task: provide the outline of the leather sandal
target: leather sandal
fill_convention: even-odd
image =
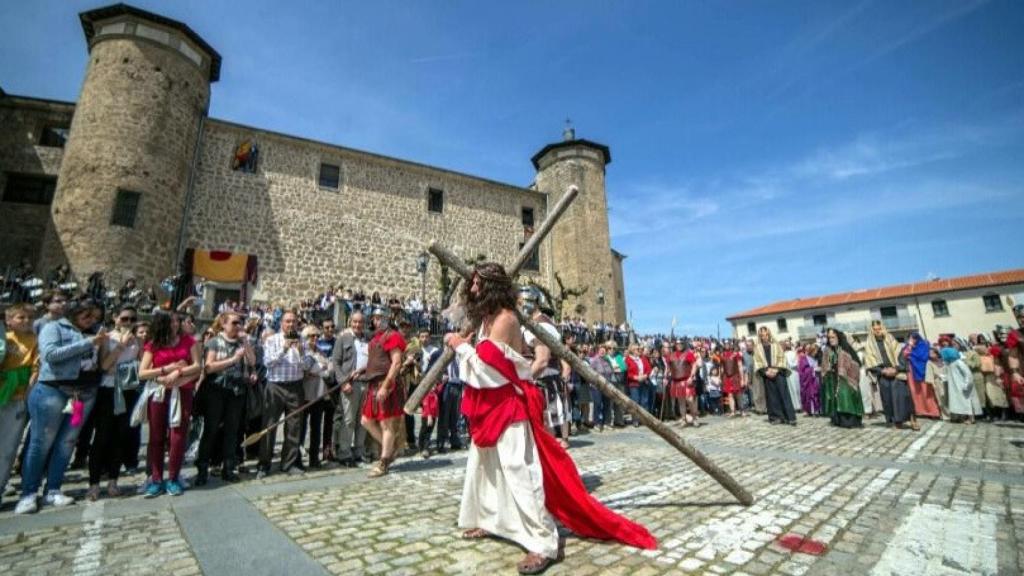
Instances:
[[[555,559],[548,558],[534,553],[529,553],[526,558],[517,564],[517,570],[519,574],[532,575],[541,574],[557,562]]]
[[[382,457],[373,468],[368,475],[369,478],[377,478],[388,474],[390,466],[394,459],[394,458],[385,459]]]
[[[490,533],[484,530],[479,528],[464,531],[461,537],[463,539],[469,540],[482,539],[490,537],[491,535]]]

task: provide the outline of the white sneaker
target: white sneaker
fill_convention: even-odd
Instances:
[[[76,501],[72,497],[65,495],[58,491],[51,491],[46,494],[45,499],[46,504],[56,507],[65,507],[74,503]]]
[[[38,509],[36,495],[22,497],[16,506],[15,511],[14,509],[15,514],[28,514],[37,512]]]

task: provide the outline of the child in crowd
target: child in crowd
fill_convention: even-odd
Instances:
[[[708,404],[707,408],[710,413],[717,415],[721,415],[722,411],[721,405],[722,391],[722,379],[719,372],[719,368],[716,364],[711,370],[709,377],[707,386],[708,400]]]
[[[34,307],[30,304],[23,303],[10,306],[5,312],[6,331],[4,342],[5,354],[0,365],[0,496],[5,489],[28,419],[27,399],[29,389],[37,380],[39,372],[39,354],[36,335],[33,330],[33,317]]]

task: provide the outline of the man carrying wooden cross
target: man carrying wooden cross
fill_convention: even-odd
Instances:
[[[531,381],[531,363],[524,357],[525,343],[515,311],[516,293],[511,279],[499,263],[482,263],[475,266],[471,280],[464,284],[462,294],[469,320],[481,324],[475,347],[463,336],[450,333],[445,342],[454,349],[465,387],[462,409],[469,421],[471,442],[458,526],[468,529],[462,537],[472,539],[494,535],[514,541],[526,549],[528,555],[516,566],[520,574],[539,574],[562,558],[554,518],[581,537],[618,541],[639,548],[653,549],[657,542],[645,528],[607,509],[587,492],[571,457],[545,429],[543,414],[546,407],[543,394]]]

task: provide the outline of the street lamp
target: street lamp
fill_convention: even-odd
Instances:
[[[429,261],[428,255],[425,252],[418,254],[416,262],[417,271],[421,276],[421,302],[425,300],[425,279]]]
[[[605,294],[603,288],[599,287],[596,292],[598,304],[599,304],[601,312],[601,318],[602,330],[604,323],[604,314]]]
[[[421,308],[420,312],[421,318],[425,318],[426,305],[425,298],[425,281],[429,258],[427,252],[422,252],[417,256],[416,263],[417,272],[421,275],[421,299],[420,304]]]

